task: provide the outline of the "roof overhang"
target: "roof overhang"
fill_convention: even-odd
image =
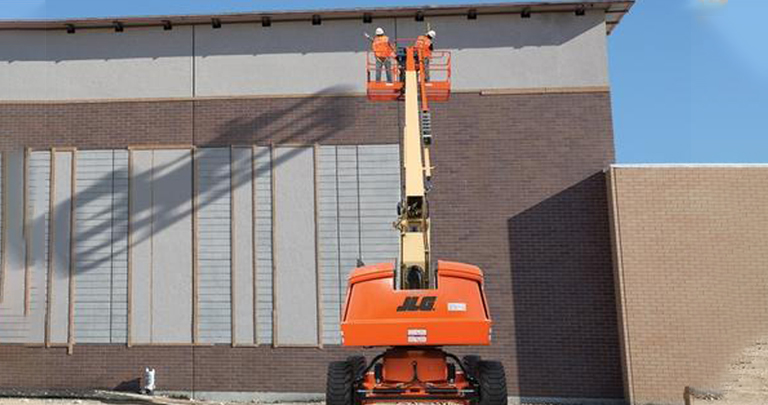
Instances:
[[[263,17],[268,17],[271,22],[298,21],[311,21],[317,14],[323,21],[371,18],[415,18],[419,12],[425,17],[436,16],[451,16],[466,15],[472,12],[478,15],[505,14],[565,12],[576,12],[580,10],[603,10],[606,14],[607,35],[611,33],[634,3],[634,0],[593,0],[586,1],[513,2],[440,6],[425,6],[374,8],[326,9],[294,11],[279,11],[193,15],[172,15],[92,18],[57,20],[0,20],[0,30],[65,30],[69,27],[77,29],[102,28],[113,28],[118,24],[124,28],[162,26],[169,23],[173,26],[209,24],[215,19],[222,24],[245,23],[261,23]]]

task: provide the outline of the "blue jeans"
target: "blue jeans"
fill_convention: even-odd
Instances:
[[[386,75],[388,83],[392,83],[391,60],[388,58],[380,59],[382,58],[376,58],[376,82],[381,82],[381,73],[382,67],[386,69]]]
[[[421,65],[421,74],[423,74],[425,79],[425,83],[430,81],[430,74],[429,70],[430,62],[430,58],[423,58]]]

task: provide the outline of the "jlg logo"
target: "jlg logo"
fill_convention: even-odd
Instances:
[[[420,297],[416,296],[407,296],[401,306],[397,307],[397,312],[424,311],[433,311],[437,296],[427,296],[421,297],[421,302],[418,301]]]

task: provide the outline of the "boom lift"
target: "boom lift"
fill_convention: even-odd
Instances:
[[[430,254],[430,217],[427,197],[431,182],[430,149],[432,142],[430,101],[444,101],[450,97],[450,53],[443,51],[433,52],[428,80],[422,69],[420,52],[412,46],[398,47],[398,62],[393,68],[395,80],[391,83],[370,80],[375,68],[375,60],[368,54],[368,98],[374,101],[405,100],[405,119],[403,143],[403,189],[395,226],[400,232],[400,252],[398,263],[384,263],[356,268],[350,273],[341,327],[343,345],[355,347],[387,346],[386,351],[367,362],[363,355],[329,363],[327,378],[326,405],[354,405],[378,402],[419,401],[444,401],[483,405],[507,405],[505,373],[501,362],[481,360],[479,356],[465,356],[461,359],[443,350],[443,346],[489,345],[491,341],[491,321],[483,286],[483,274],[479,267],[439,260],[435,267]]]

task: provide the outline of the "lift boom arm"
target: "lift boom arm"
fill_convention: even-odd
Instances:
[[[405,105],[405,121],[403,137],[403,171],[404,185],[398,220],[395,225],[400,232],[400,286],[405,289],[421,289],[431,287],[436,278],[432,271],[430,263],[430,223],[427,196],[431,175],[429,148],[431,141],[430,116],[425,85],[425,74],[417,75],[416,48],[408,47],[406,51],[404,91]]]
[[[394,224],[400,232],[400,262],[397,267],[391,262],[359,266],[350,273],[341,325],[342,345],[349,347],[389,347],[385,352],[368,361],[362,356],[352,356],[329,364],[326,387],[326,405],[366,405],[414,402],[426,404],[457,403],[468,405],[507,405],[506,377],[501,362],[481,360],[477,355],[466,356],[462,359],[445,351],[444,346],[490,345],[491,341],[491,321],[483,287],[484,279],[482,270],[475,266],[442,260],[432,265],[430,250],[430,218],[427,199],[430,190],[431,172],[430,164],[431,124],[428,101],[446,101],[450,93],[450,68],[446,63],[447,78],[441,81],[428,81],[426,72],[416,64],[424,60],[413,47],[398,50],[398,65],[392,73],[398,72],[398,81],[371,81],[370,69],[375,67],[380,78],[381,60],[372,66],[368,64],[368,98],[374,101],[405,100],[405,121],[403,137],[402,199],[398,206],[398,219]]]

